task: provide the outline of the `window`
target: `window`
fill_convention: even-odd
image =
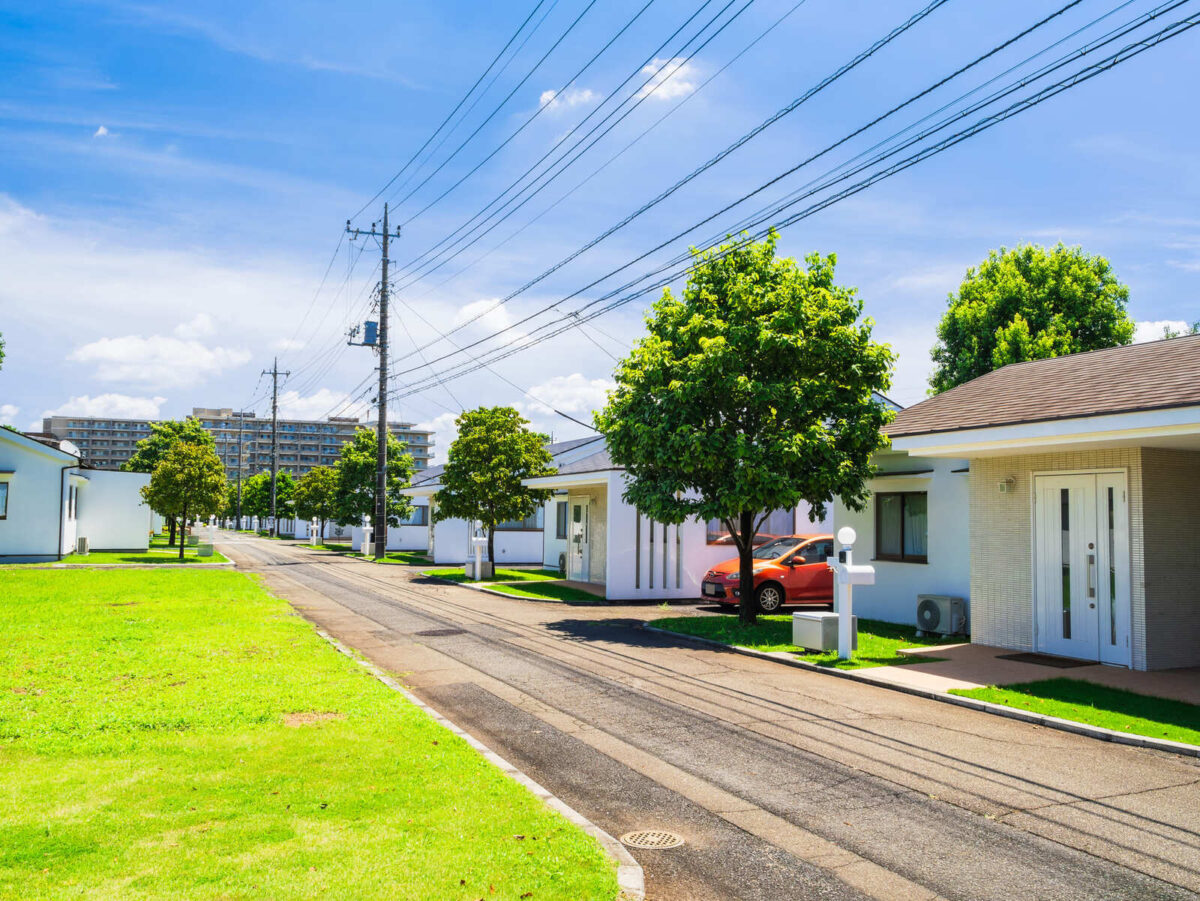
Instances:
[[[543,517],[543,511],[541,507],[532,515],[522,520],[499,523],[495,526],[495,531],[507,531],[538,530],[542,529]]]
[[[400,520],[400,525],[423,526],[428,525],[428,506],[414,506],[410,514]]]
[[[9,486],[8,482],[0,482],[0,520],[7,518],[7,510]]]
[[[927,494],[923,492],[876,493],[876,559],[893,561],[927,563]]]
[[[780,536],[792,535],[795,531],[795,516],[793,510],[776,510],[769,513],[758,529],[755,541],[759,544]],[[707,544],[736,544],[721,519],[713,519],[707,521]]]
[[[560,501],[556,503],[556,539],[566,539],[568,536],[568,503],[565,501]]]

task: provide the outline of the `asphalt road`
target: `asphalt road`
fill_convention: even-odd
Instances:
[[[279,542],[228,535],[221,549],[245,568],[262,573],[268,585],[307,617],[398,676],[417,694],[615,836],[637,829],[665,829],[685,837],[682,848],[639,852],[650,899],[1147,899],[1200,898],[1200,761],[1106,743],[643,632],[640,622],[668,614],[653,606],[581,606],[503,598],[421,578],[410,567],[376,565]]]

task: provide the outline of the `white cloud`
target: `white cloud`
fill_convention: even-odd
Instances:
[[[655,58],[652,63],[642,68],[642,73],[650,78],[638,93],[639,98],[645,97],[665,101],[685,96],[696,90],[696,79],[699,73],[694,65],[682,58],[671,58],[667,59]]]
[[[100,125],[93,134],[93,138],[108,136],[110,133],[106,126]]]
[[[615,383],[608,379],[588,379],[578,372],[567,376],[558,376],[530,388],[530,403],[515,405],[528,413],[553,414],[555,410],[571,414],[587,423],[590,419],[590,413],[604,405],[609,391],[615,388]]]
[[[554,111],[568,109],[591,103],[598,97],[597,93],[590,89],[568,88],[562,91],[548,90],[542,92],[539,99],[540,106],[549,108]]]
[[[365,400],[351,400],[350,395],[344,392],[337,392],[325,387],[312,394],[303,396],[297,390],[285,390],[279,394],[279,416],[302,419],[324,419],[331,415],[364,418],[370,413],[370,404]]]
[[[5,403],[7,404],[0,404],[0,422],[11,422],[18,414],[20,408],[14,405]]]
[[[54,409],[45,411],[42,416],[67,415],[145,419],[158,418],[160,409],[166,398],[160,396],[148,397],[137,397],[116,393],[105,393],[93,397],[86,395],[72,397],[65,403]]]
[[[1160,320],[1156,321],[1140,321],[1136,322],[1135,342],[1141,342],[1158,340],[1164,338],[1164,330],[1168,328],[1175,332],[1187,333],[1190,329],[1191,324],[1182,320]]]
[[[216,330],[212,317],[206,313],[198,313],[191,319],[175,327],[173,331],[177,337],[187,339],[207,337],[213,335]]]
[[[416,428],[422,430],[434,432],[434,445],[432,461],[434,465],[445,463],[448,449],[457,435],[455,422],[459,414],[448,412],[439,415],[430,420],[417,423]]]
[[[225,370],[242,365],[250,359],[250,353],[245,350],[206,346],[198,341],[157,335],[147,337],[128,335],[115,338],[102,338],[76,348],[68,357],[71,361],[95,365],[95,377],[101,380],[161,386],[192,386],[204,379],[218,375]]]
[[[497,306],[498,299],[482,299],[467,304],[459,309],[455,315],[453,324],[457,326],[471,321],[479,317],[477,321],[472,322],[472,327],[489,331],[494,331],[508,327],[513,321],[506,306]]]

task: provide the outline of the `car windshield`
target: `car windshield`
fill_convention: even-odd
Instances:
[[[753,559],[766,560],[775,559],[783,555],[799,543],[795,538],[789,537],[784,537],[773,540],[761,546],[753,551]]]

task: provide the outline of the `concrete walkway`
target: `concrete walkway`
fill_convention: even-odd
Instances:
[[[657,607],[580,607],[482,594],[451,585],[415,581],[409,567],[377,565],[266,541],[238,538],[221,548],[293,603],[301,613],[403,680],[409,688],[614,836],[638,829],[665,829],[682,835],[686,844],[671,851],[639,851],[650,899],[1057,899],[1200,899],[1200,760],[1100,742],[859,683],[647,632],[640,623],[664,615]]]
[[[1096,664],[1061,668],[1002,658],[1013,651],[974,644],[963,644],[915,649],[908,654],[913,657],[936,657],[944,660],[902,666],[880,667],[871,671],[871,675],[879,681],[939,692],[1037,681],[1054,678],[1076,679],[1147,695],[1173,699],[1200,705],[1200,668],[1145,672]]]

